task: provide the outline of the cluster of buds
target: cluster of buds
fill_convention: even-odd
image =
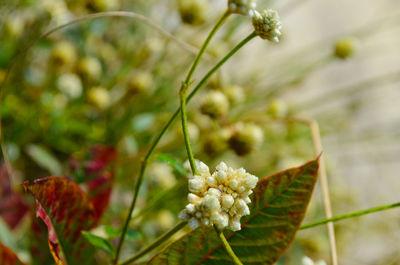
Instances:
[[[249,195],[252,194],[252,190],[256,185],[259,178],[246,172],[243,168],[235,169],[228,167],[223,161],[217,166],[215,172],[211,174],[207,165],[202,162],[196,162],[196,166],[198,171],[197,175],[189,175],[189,185],[188,203],[183,211],[182,210],[178,218],[189,221],[189,226],[194,229],[200,225],[209,226],[215,225],[220,230],[227,228],[233,231],[237,231],[241,229],[240,220],[242,216],[251,214],[247,205],[251,202]]]
[[[243,15],[253,15],[253,12],[256,6],[256,1],[254,0],[229,0],[228,3],[228,9],[231,13],[235,13]]]
[[[256,34],[260,36],[261,38],[266,39],[273,42],[279,42],[279,38],[281,34],[281,29],[282,25],[277,11],[270,9],[266,9],[268,10],[263,10],[261,14],[255,10],[252,17],[252,21]]]

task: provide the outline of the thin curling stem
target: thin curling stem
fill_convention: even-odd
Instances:
[[[243,265],[243,264],[240,260],[236,255],[229,244],[223,233],[223,232],[220,231],[214,226],[216,232],[221,240],[223,245],[225,249],[236,265]]]
[[[173,115],[156,139],[154,141],[141,164],[140,174],[135,187],[135,192],[130,206],[128,215],[124,224],[120,240],[118,244],[114,261],[114,265],[118,263],[120,253],[131,218],[133,212],[135,207],[138,195],[143,179],[148,160],[158,143],[175,118],[179,112],[179,108]],[[194,60],[194,61],[184,81],[183,85],[189,88],[190,81],[209,43],[217,31],[223,24],[230,14],[230,12],[225,12],[217,22],[213,28],[210,32],[205,41],[202,45]]]
[[[335,222],[343,220],[361,216],[372,213],[388,210],[393,208],[400,207],[400,202],[398,203],[397,203],[381,206],[368,209],[351,213],[333,217],[328,219],[325,219],[311,223],[301,226],[299,230],[303,230],[311,228],[328,223],[333,222]]]
[[[145,248],[140,251],[132,257],[121,263],[118,265],[126,265],[131,263],[135,261],[151,251],[159,246],[177,232],[187,225],[187,221],[181,221],[168,231],[155,240],[154,242]]]
[[[184,138],[186,148],[188,157],[192,171],[193,175],[197,175],[198,174],[194,158],[191,147],[190,142],[187,125],[186,104],[186,99],[187,87],[184,83],[179,93],[180,94],[181,114],[182,127]]]

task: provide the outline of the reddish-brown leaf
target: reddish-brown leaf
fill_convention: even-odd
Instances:
[[[250,207],[250,215],[242,219],[242,229],[236,232],[225,231],[226,237],[234,252],[244,264],[257,264],[270,265],[275,263],[291,244],[302,221],[316,181],[319,163],[317,159],[309,162],[300,167],[279,172],[267,177],[260,179],[254,193]],[[200,264],[221,265],[234,264],[231,258],[227,254],[214,230],[202,227],[190,232],[168,246],[147,263],[150,264],[164,264],[178,265]]]
[[[4,163],[1,163],[0,168],[0,215],[12,230],[17,226],[29,210],[28,206],[20,195],[12,190],[6,166]]]
[[[64,178],[58,177],[49,177],[36,180],[32,183],[24,183],[24,188],[32,194],[36,200],[37,208],[36,214],[43,220],[48,229],[48,241],[51,252],[57,264],[93,264],[92,258],[93,248],[80,233],[84,230],[89,230],[94,226],[97,216],[93,206],[86,193],[84,193],[78,185]]]
[[[115,165],[117,158],[117,153],[115,148],[98,145],[92,148],[86,156],[86,159],[82,162],[76,158],[71,158],[71,164],[70,162],[73,177],[77,182],[82,184],[84,188],[87,192],[93,204],[99,220],[108,206],[112,190],[114,178]]]
[[[0,242],[0,264],[3,265],[24,265],[24,263],[20,261],[16,254],[11,250]]]

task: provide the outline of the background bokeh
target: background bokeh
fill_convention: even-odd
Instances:
[[[327,163],[333,214],[337,215],[399,201],[400,143],[400,2],[395,0],[374,1],[370,0],[297,0],[259,1],[257,7],[278,9],[283,25],[283,35],[280,44],[273,44],[257,38],[247,45],[226,64],[188,106],[191,138],[196,157],[213,167],[222,160],[238,167],[242,166],[260,177],[285,168],[300,165],[314,156],[310,133],[307,125],[286,121],[297,118],[315,119],[320,124],[324,158]],[[226,0],[129,1],[123,0],[1,0],[0,5],[0,81],[5,80],[7,69],[13,67],[4,89],[1,103],[2,133],[9,160],[14,170],[12,183],[17,191],[21,182],[51,175],[68,175],[71,155],[78,155],[98,144],[117,147],[120,160],[111,203],[95,233],[106,236],[106,226],[120,227],[127,213],[141,158],[147,151],[151,141],[178,106],[178,88],[194,57],[193,53],[141,21],[128,18],[101,18],[85,21],[58,31],[41,40],[21,57],[16,57],[45,31],[82,15],[111,10],[133,11],[146,16],[179,39],[194,47],[199,47],[214,23],[226,8]],[[131,236],[124,248],[123,257],[128,256],[175,224],[178,213],[185,203],[186,179],[175,169],[168,166],[166,161],[172,158],[182,165],[186,159],[180,125],[177,121],[165,136],[151,161],[131,227]],[[339,264],[393,265],[400,264],[400,213],[397,209],[335,223]],[[197,82],[213,64],[252,31],[250,18],[233,15],[213,41],[195,76]],[[299,232],[294,243],[278,264],[299,264],[303,256],[329,261],[329,247],[326,227]],[[28,215],[12,229],[1,221],[2,236],[12,241],[12,248],[25,260],[36,260],[30,255],[29,219]],[[318,185],[304,223],[324,218],[321,192]],[[351,54],[346,60],[334,55],[336,42],[345,40],[350,47]],[[250,151],[243,155],[234,143],[234,136],[249,145]],[[215,92],[222,94],[222,102],[208,102],[206,97]],[[102,265],[105,254],[100,252],[97,261]],[[243,138],[238,137],[244,125],[245,130]]]

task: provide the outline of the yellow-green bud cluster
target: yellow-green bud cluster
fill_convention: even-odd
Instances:
[[[229,12],[233,13],[237,13],[243,15],[253,15],[254,10],[256,6],[256,1],[254,0],[229,0],[228,3],[228,8]]]
[[[252,194],[252,190],[256,185],[259,178],[246,172],[243,168],[235,169],[228,167],[223,161],[217,166],[215,172],[211,174],[207,165],[202,162],[197,162],[196,165],[198,171],[198,175],[189,175],[189,185],[188,203],[183,211],[182,210],[178,218],[189,221],[189,226],[194,229],[200,225],[209,226],[214,225],[220,230],[227,228],[233,231],[237,231],[241,229],[240,220],[242,216],[251,214],[247,205],[251,202],[249,195]]]
[[[187,24],[196,25],[202,24],[206,19],[207,9],[208,9],[207,2],[204,0],[179,0],[178,5],[180,15],[183,22]]]
[[[229,101],[226,95],[223,93],[219,91],[214,90],[209,92],[207,92],[209,93],[205,96],[201,106],[201,112],[211,117],[212,118],[219,118],[224,116],[228,113],[229,107]]]
[[[258,148],[263,142],[264,136],[262,129],[258,126],[254,124],[250,123],[236,123],[233,129],[233,132],[229,140],[229,146],[236,154],[241,156],[246,155],[252,151]]]
[[[266,9],[268,10],[263,10],[261,14],[255,10],[252,17],[252,21],[255,32],[258,35],[263,39],[266,39],[273,42],[279,42],[279,38],[281,35],[281,29],[282,25],[277,11],[270,9]]]

